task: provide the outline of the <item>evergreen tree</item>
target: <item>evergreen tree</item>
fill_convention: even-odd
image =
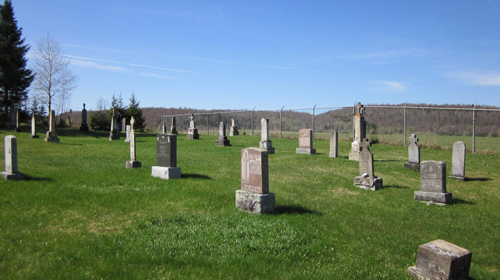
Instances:
[[[19,107],[22,102],[27,100],[28,96],[28,89],[34,78],[32,71],[26,68],[27,60],[25,56],[29,49],[28,45],[24,44],[25,40],[22,36],[22,28],[18,28],[14,15],[12,4],[10,0],[5,0],[3,5],[0,5],[0,117],[5,120],[9,118],[10,108],[13,105]]]
[[[133,92],[130,99],[130,104],[127,110],[127,112],[128,116],[133,117],[135,121],[134,126],[134,130],[139,131],[144,131],[146,118],[142,116],[142,111],[139,107],[140,102],[139,102],[135,99],[135,95]]]

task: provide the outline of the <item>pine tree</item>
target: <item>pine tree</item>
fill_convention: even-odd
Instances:
[[[135,95],[133,92],[130,99],[130,104],[127,110],[127,112],[128,116],[133,117],[135,121],[134,126],[134,130],[139,131],[144,131],[146,118],[142,116],[142,111],[139,107],[140,102],[139,102],[135,99]]]
[[[10,107],[13,105],[19,107],[22,102],[27,100],[28,96],[28,89],[34,78],[32,71],[26,68],[27,60],[25,56],[30,47],[26,44],[24,44],[25,40],[22,36],[22,28],[18,28],[14,15],[12,4],[10,0],[5,0],[3,5],[0,6],[0,117],[6,120],[9,116]]]

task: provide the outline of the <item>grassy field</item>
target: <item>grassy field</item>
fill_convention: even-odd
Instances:
[[[339,158],[329,158],[329,141],[315,141],[316,155],[295,155],[298,140],[272,139],[277,153],[269,156],[270,191],[276,194],[277,213],[273,215],[252,215],[235,209],[235,190],[240,189],[240,151],[244,148],[257,146],[261,136],[241,136],[229,137],[232,147],[215,147],[216,136],[202,134],[200,140],[187,140],[185,135],[178,135],[178,166],[182,168],[182,179],[167,181],[151,177],[151,168],[155,163],[156,139],[154,134],[137,134],[138,160],[142,162],[142,169],[125,169],[125,161],[129,160],[129,144],[121,140],[109,142],[107,132],[92,132],[81,134],[73,130],[58,130],[61,143],[55,144],[28,138],[28,134],[0,130],[1,139],[10,134],[18,136],[19,170],[27,175],[27,181],[0,181],[0,278],[8,279],[406,279],[406,268],[415,264],[418,245],[437,239],[443,239],[473,251],[470,276],[475,279],[500,279],[500,156],[493,153],[467,154],[466,174],[471,180],[465,182],[447,179],[447,190],[453,193],[454,204],[443,207],[414,201],[412,193],[420,188],[419,173],[404,169],[403,164],[407,159],[407,148],[400,146],[376,144],[371,147],[375,160],[375,175],[383,178],[385,188],[374,192],[353,187],[353,179],[358,173],[358,162],[348,161],[349,141],[339,142]],[[451,150],[423,148],[420,159],[445,161],[451,174]],[[3,155],[0,161],[0,169],[4,168]]]

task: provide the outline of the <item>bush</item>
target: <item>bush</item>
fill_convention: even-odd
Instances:
[[[111,123],[111,119],[109,115],[106,111],[97,111],[90,116],[89,121],[89,125],[91,129],[95,130],[99,130],[103,131],[110,130]]]

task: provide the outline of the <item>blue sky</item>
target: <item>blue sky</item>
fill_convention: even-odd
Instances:
[[[99,96],[110,102],[113,93],[121,93],[126,105],[133,92],[143,107],[187,107],[201,109],[268,109],[313,107],[348,106],[360,101],[364,104],[390,104],[405,103],[500,105],[500,0],[455,1],[205,1],[63,1],[13,0],[14,12],[27,42],[36,50],[36,41],[48,33],[59,41],[63,51],[71,60],[70,68],[79,78],[71,99],[71,109],[80,111],[84,102],[91,109],[95,109]]]

